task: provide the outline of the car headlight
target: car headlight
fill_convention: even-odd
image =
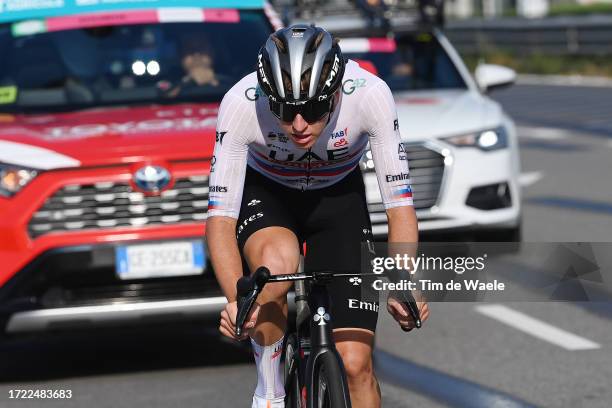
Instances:
[[[507,133],[504,127],[501,126],[497,128],[469,134],[453,136],[452,137],[442,138],[442,140],[459,147],[475,147],[485,151],[492,151],[502,149],[508,147],[508,142]]]
[[[10,197],[18,192],[37,176],[38,172],[31,169],[19,166],[4,164],[0,164],[0,196]]]

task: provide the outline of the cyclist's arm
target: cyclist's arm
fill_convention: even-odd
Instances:
[[[416,242],[418,238],[416,216],[414,211],[407,156],[403,147],[399,130],[399,124],[394,100],[391,92],[385,81],[379,81],[370,88],[361,103],[361,110],[369,137],[371,149],[381,194],[387,213],[389,225],[389,242]]]
[[[366,97],[362,101],[364,117],[367,121],[367,130],[370,137],[370,145],[381,192],[387,213],[389,229],[388,236],[388,255],[392,257],[396,255],[414,257],[416,256],[418,238],[418,227],[416,215],[414,211],[407,156],[401,140],[397,115],[392,93],[386,84],[382,81],[373,86]],[[387,309],[404,330],[408,330],[414,327],[416,319],[426,320],[429,314],[427,304],[423,301],[415,303],[411,294],[390,292],[387,305]],[[395,270],[390,272],[389,278],[395,282],[404,279],[410,279],[410,270]],[[420,310],[421,317],[417,315],[416,309]]]
[[[236,283],[242,276],[242,264],[235,235],[236,231],[236,219],[230,217],[220,216],[215,216],[207,220],[207,240],[214,272],[225,297],[231,302],[236,300]]]
[[[208,219],[206,228],[207,240],[214,272],[222,290],[229,302],[234,301],[236,297],[236,282],[242,275],[242,263],[238,248],[236,236],[236,222],[239,215],[245,177],[249,137],[253,132],[248,129],[253,109],[244,98],[232,95],[231,91],[224,98],[219,109],[216,140],[209,187],[209,200]]]
[[[418,243],[418,227],[416,215],[413,206],[402,206],[388,209],[387,213],[389,229],[388,234],[388,242],[391,243],[397,242],[402,243]]]

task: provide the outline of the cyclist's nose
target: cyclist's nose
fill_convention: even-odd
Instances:
[[[308,124],[304,119],[301,114],[298,113],[294,118],[292,124],[293,129],[298,133],[301,133],[305,131],[308,125]]]

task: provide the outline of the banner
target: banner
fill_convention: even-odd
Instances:
[[[163,7],[178,7],[201,8],[246,9],[263,8],[264,0],[0,0],[0,22],[18,21],[22,20],[103,11],[138,9],[151,9]]]

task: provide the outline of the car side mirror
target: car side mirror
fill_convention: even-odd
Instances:
[[[483,92],[489,92],[494,89],[498,89],[504,87],[512,85],[516,81],[517,75],[514,70],[503,66],[491,64],[479,64],[475,71],[475,77],[476,81]]]

